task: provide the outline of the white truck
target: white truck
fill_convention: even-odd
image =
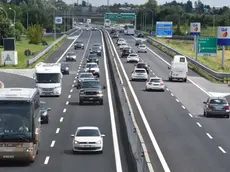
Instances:
[[[60,96],[62,91],[62,80],[63,76],[61,70],[61,64],[59,63],[46,63],[40,62],[42,63],[38,63],[35,67],[35,71],[34,78],[36,82],[36,86],[39,90],[40,95],[43,96]]]
[[[86,23],[89,24],[91,24],[91,19],[87,19]]]
[[[188,69],[188,63],[186,57],[181,55],[175,55],[171,63],[171,66],[167,68],[170,69],[169,76],[169,81],[171,81],[175,79],[179,80],[183,80],[185,82],[187,81]]]

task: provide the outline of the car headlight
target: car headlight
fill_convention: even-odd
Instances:
[[[95,143],[100,144],[101,144],[101,141],[100,140]]]
[[[59,86],[55,87],[53,88],[56,89],[60,88],[60,86]]]
[[[78,144],[79,142],[75,140],[74,143],[74,144]]]
[[[96,93],[101,94],[102,94],[102,91],[99,91]]]
[[[43,113],[42,112],[42,116],[47,116],[47,111]]]
[[[67,70],[69,70],[69,67],[64,68]]]

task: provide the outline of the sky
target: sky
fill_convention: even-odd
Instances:
[[[201,0],[202,3],[212,6],[216,7],[229,6],[230,8],[230,0]],[[109,0],[110,4],[117,3],[125,3],[125,2],[129,3],[138,4],[142,4],[148,1],[146,0]],[[107,0],[89,0],[89,2],[93,4],[95,6],[105,5],[107,4]],[[165,2],[169,2],[173,0],[157,0],[158,4],[164,4]],[[77,2],[77,0],[62,0],[69,4]],[[187,0],[177,0],[177,2],[187,2]],[[195,2],[195,0],[191,0],[194,2]],[[81,0],[78,1],[81,2]]]

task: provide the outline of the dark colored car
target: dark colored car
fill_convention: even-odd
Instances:
[[[40,102],[41,109],[40,113],[41,117],[40,115],[41,119],[41,124],[48,124],[49,122],[49,112],[51,109],[52,108],[48,108],[45,102]]]
[[[61,63],[61,71],[63,75],[68,75],[69,73],[69,65],[65,63]]]
[[[90,63],[94,62],[98,64],[99,64],[99,62],[97,54],[93,53],[94,54],[89,54],[86,61],[88,62],[86,63]]]
[[[229,118],[230,113],[229,104],[226,98],[222,97],[209,97],[206,102],[202,102],[204,103],[204,116],[208,117],[213,116],[220,116]]]
[[[93,102],[94,103],[99,102],[100,105],[103,105],[103,90],[107,87],[103,86],[103,88],[100,83],[100,80],[94,79],[96,80],[85,80],[81,82],[80,86],[76,87],[81,90],[79,90],[79,104],[82,105],[83,105],[85,101],[89,102]]]
[[[79,40],[77,40],[74,45],[74,48],[77,49],[84,49],[84,45],[83,41]]]
[[[149,75],[149,65],[144,62],[140,62],[135,65],[137,69],[138,68],[144,68]]]
[[[96,56],[101,56],[102,54],[102,52],[100,48],[95,46],[94,46],[90,49],[90,53],[96,53],[98,55]]]
[[[144,34],[142,33],[138,33],[137,36],[137,38],[144,38]]]
[[[116,32],[112,34],[111,37],[114,38],[119,38],[119,34],[120,33]]]
[[[135,45],[137,46],[144,43],[143,42],[142,40],[141,40],[136,40]]]
[[[116,33],[117,31],[113,29],[110,31],[110,34]]]
[[[121,57],[126,57],[133,52],[131,48],[125,48],[122,50]]]

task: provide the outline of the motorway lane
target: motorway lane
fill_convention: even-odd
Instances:
[[[113,142],[110,120],[108,100],[106,90],[104,94],[104,105],[87,105],[79,106],[78,94],[78,90],[72,87],[72,84],[75,84],[76,79],[76,75],[73,74],[68,77],[66,81],[68,87],[69,93],[65,95],[67,105],[64,106],[66,110],[63,114],[64,119],[60,126],[60,131],[56,138],[55,146],[52,149],[54,150],[49,154],[50,159],[47,165],[46,171],[72,171],[76,170],[79,171],[92,172],[90,171],[111,172],[116,171],[116,169],[113,148]],[[83,154],[72,155],[72,138],[70,138],[70,135],[75,132],[76,128],[83,125],[92,125],[97,126],[101,129],[99,130],[107,136],[104,139],[104,150],[103,154]],[[99,31],[93,31],[91,39],[88,48],[92,47],[92,43],[101,42],[101,37]],[[105,76],[104,62],[103,57],[100,57],[101,83],[103,85],[106,83]],[[83,57],[75,63],[75,66],[71,65],[71,70],[76,70],[80,65],[84,64],[85,59],[83,55]],[[87,37],[83,38],[84,31],[80,39],[86,42]]]
[[[229,168],[229,164],[226,160],[224,155],[219,151],[218,146],[215,142],[211,141],[209,137],[206,136],[205,130],[201,130],[199,126],[192,120],[188,114],[188,112],[176,98],[168,91],[164,93],[158,92],[151,92],[151,93],[143,91],[145,87],[145,83],[139,82],[132,82],[133,87],[141,105],[144,111],[151,128],[154,133],[168,164],[172,171],[227,171]],[[122,61],[128,75],[129,77],[134,68],[133,64],[127,64],[125,58],[122,58]],[[141,57],[145,60],[146,53],[141,55]],[[129,45],[133,45],[134,41],[128,41]],[[178,158],[173,158],[176,156]]]

